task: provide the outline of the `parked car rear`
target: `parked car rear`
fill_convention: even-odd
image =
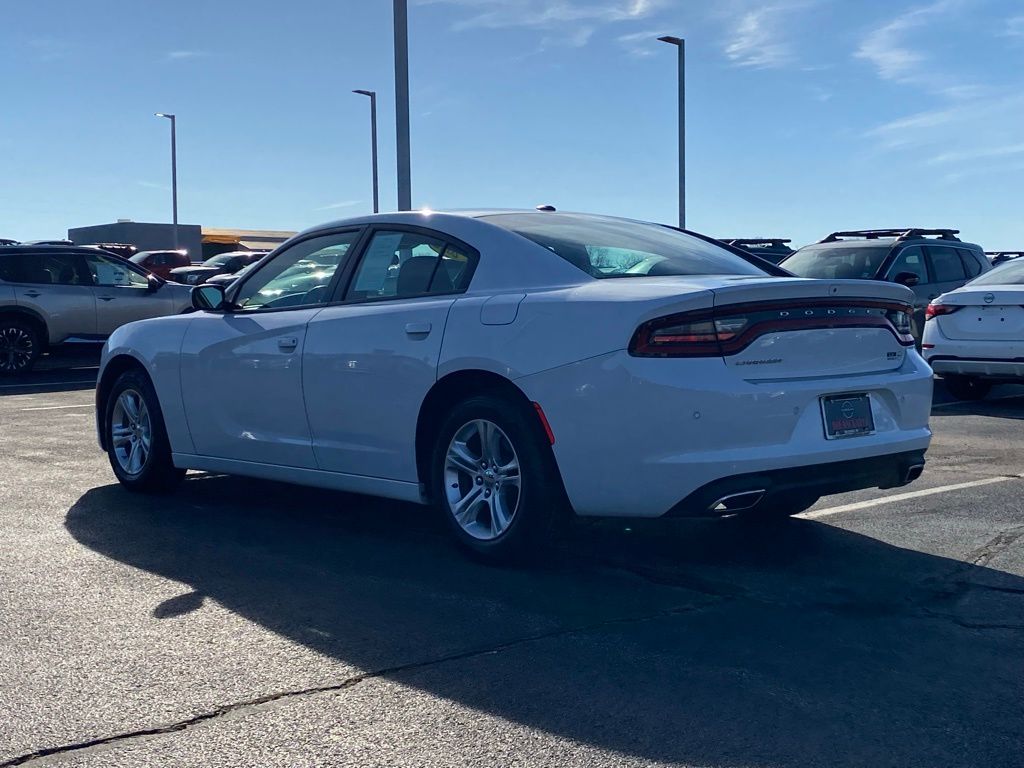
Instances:
[[[731,246],[739,248],[747,252],[776,264],[795,252],[790,246],[791,240],[782,238],[739,238],[727,239],[723,238],[722,241]]]
[[[209,259],[198,265],[184,266],[170,270],[169,279],[181,283],[192,285],[202,284],[208,279],[216,275],[235,274],[248,265],[257,261],[264,256],[266,252],[244,251],[236,251],[220,254]]]
[[[963,287],[938,297],[928,306],[922,353],[934,371],[943,378],[951,394],[960,399],[973,400],[983,398],[996,382],[1024,382],[1024,260],[1015,260],[1003,264],[972,281]]]

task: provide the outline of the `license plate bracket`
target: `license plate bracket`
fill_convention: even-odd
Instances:
[[[873,434],[875,430],[870,398],[865,392],[849,394],[824,396],[820,398],[821,409],[826,440],[842,439]]]

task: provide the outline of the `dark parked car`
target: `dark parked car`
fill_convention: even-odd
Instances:
[[[141,251],[130,257],[132,262],[166,280],[171,279],[170,274],[175,268],[192,266],[186,250],[155,250],[153,251]]]
[[[266,253],[247,251],[236,251],[217,255],[199,265],[187,266],[170,270],[169,279],[178,282],[193,285],[204,283],[208,279],[216,275],[233,274],[238,272],[244,267],[260,259]]]
[[[902,229],[867,230],[834,232],[820,242],[806,246],[780,262],[780,266],[799,277],[826,279],[863,279],[895,282],[911,288],[915,294],[914,335],[919,342],[924,327],[925,311],[930,301],[940,295],[957,288],[992,267],[981,246],[964,242],[957,237],[959,230],[906,228]]]
[[[990,260],[994,266],[1019,258],[1024,255],[1024,251],[1015,252],[1007,251],[1000,251],[996,252],[986,252],[986,255]]]
[[[739,238],[735,239],[721,239],[721,241],[729,245],[740,248],[745,251],[776,264],[794,252],[793,248],[789,247],[791,239],[773,238]]]
[[[85,247],[96,248],[116,255],[126,259],[130,259],[140,251],[135,245],[122,243],[94,243],[85,245]]]

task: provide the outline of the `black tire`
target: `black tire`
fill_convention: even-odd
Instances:
[[[444,419],[436,436],[430,464],[430,497],[461,547],[476,558],[489,563],[505,563],[524,560],[537,555],[554,537],[569,515],[564,491],[545,432],[534,410],[512,398],[496,394],[473,396],[455,406]],[[519,483],[513,510],[507,527],[495,536],[492,511],[500,493],[505,500],[505,509],[511,506],[513,493],[507,485],[503,490],[500,475],[492,491],[486,491],[488,481],[484,479],[481,493],[494,494],[490,506],[483,499],[471,527],[482,533],[488,526],[492,538],[480,538],[472,534],[458,522],[449,493],[457,500],[475,486],[473,479],[467,472],[446,470],[448,451],[455,437],[479,421],[489,422],[498,428],[518,459]],[[511,456],[506,450],[499,464]],[[486,472],[481,466],[478,478]]]
[[[143,371],[135,369],[122,373],[111,388],[104,410],[104,438],[110,463],[114,473],[120,483],[129,490],[144,493],[166,493],[173,489],[184,477],[186,471],[174,467],[161,409],[155,390],[149,378]],[[127,392],[137,394],[141,399],[148,414],[150,434],[149,449],[139,469],[134,472],[123,466],[118,454],[119,448],[115,443],[113,424],[121,395]],[[128,421],[122,409],[118,414],[118,420],[122,426]]]
[[[762,522],[783,520],[806,511],[815,505],[821,497],[811,494],[792,493],[784,495],[776,500],[766,502],[745,513],[740,513],[741,519],[753,522]]]
[[[42,351],[42,341],[39,331],[32,323],[16,318],[0,318],[0,374],[9,376],[24,374],[31,370]]]
[[[982,399],[990,392],[993,383],[980,379],[963,376],[942,377],[946,388],[955,399],[966,401],[977,401]]]

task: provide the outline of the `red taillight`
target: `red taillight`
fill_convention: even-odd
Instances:
[[[911,332],[911,308],[903,304],[875,301],[850,301],[806,300],[798,303],[776,302],[726,306],[715,310],[704,310],[667,316],[646,322],[637,329],[629,346],[630,355],[644,357],[713,357],[737,354],[766,333],[823,329],[852,328],[883,328],[891,332],[903,346],[912,346],[914,342]]]
[[[938,316],[949,315],[963,308],[960,306],[937,304],[929,304],[925,311],[925,317],[926,321]]]

